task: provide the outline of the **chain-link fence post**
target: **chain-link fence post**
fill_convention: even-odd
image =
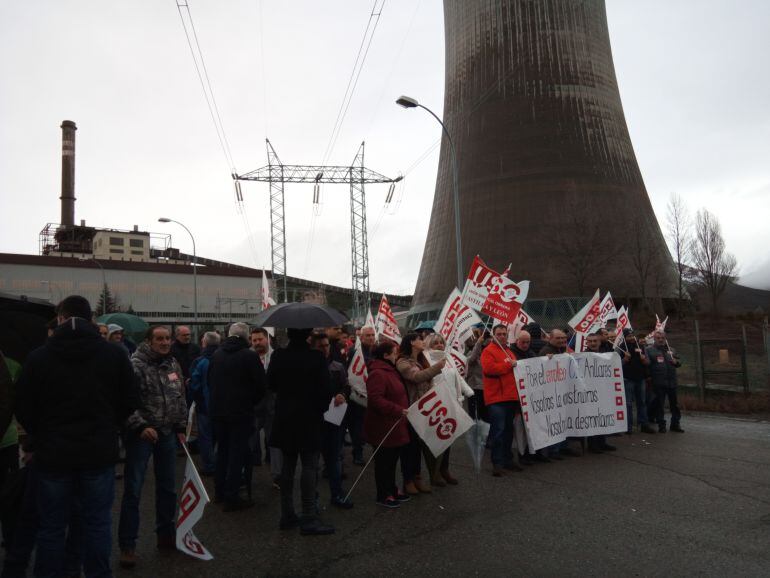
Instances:
[[[742,336],[742,346],[741,359],[743,374],[743,384],[744,394],[748,396],[749,390],[749,378],[748,373],[747,352],[748,348],[747,343],[746,327],[745,324],[741,324]]]
[[[694,319],[695,339],[696,370],[696,381],[700,394],[700,398],[701,402],[705,401],[705,381],[702,364],[701,348],[699,326],[698,320]]]
[[[768,385],[768,389],[770,389],[770,329],[768,326],[768,319],[766,316],[763,322],[763,338],[765,355],[767,356],[767,365],[766,369]]]

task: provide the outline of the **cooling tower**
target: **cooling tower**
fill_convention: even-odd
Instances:
[[[642,296],[639,278],[645,278],[645,296],[672,292],[671,260],[640,174],[625,121],[613,63],[604,2],[600,0],[445,0],[445,90],[443,119],[455,143],[458,158],[462,248],[465,273],[476,253],[498,271],[512,261],[511,278],[532,280],[530,298],[575,297],[591,293],[599,286],[625,298]],[[456,280],[451,153],[444,136],[430,223],[411,312],[425,311],[444,301]]]

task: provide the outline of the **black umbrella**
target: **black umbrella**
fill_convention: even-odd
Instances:
[[[284,303],[271,307],[257,315],[253,322],[256,325],[265,327],[292,328],[296,329],[320,327],[333,327],[347,323],[349,319],[341,312],[333,308],[323,305],[311,303],[300,302],[298,303]]]

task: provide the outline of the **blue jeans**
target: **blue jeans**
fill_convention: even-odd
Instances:
[[[328,474],[331,498],[344,497],[342,494],[342,462],[343,428],[325,421],[323,425],[322,438],[322,445],[325,468]]]
[[[87,577],[111,577],[110,557],[112,545],[111,534],[111,511],[114,498],[114,466],[92,470],[50,471],[38,470],[37,504],[39,519],[34,573],[36,577],[60,577],[64,571],[66,553],[65,538],[67,527],[72,531],[71,520],[74,502],[79,503],[82,524],[83,570]]]
[[[158,440],[155,444],[142,440],[136,435],[131,435],[126,441],[126,458],[124,478],[124,493],[121,506],[118,534],[118,539],[121,550],[135,550],[139,527],[139,505],[148,462],[152,455],[155,481],[156,534],[170,536],[175,536],[176,491],[175,482],[176,447],[176,436],[173,432],[165,434],[158,430]]]
[[[35,546],[39,525],[39,519],[37,506],[38,486],[38,473],[33,460],[26,467],[26,484],[23,495],[18,520],[12,540],[6,544],[6,555],[1,578],[25,578],[28,564]],[[81,573],[83,552],[83,526],[79,501],[73,498],[72,508],[66,540],[63,573],[68,576],[74,576]]]
[[[494,467],[504,467],[511,464],[513,460],[513,454],[511,450],[514,432],[513,427],[513,421],[515,413],[516,402],[504,402],[494,403],[487,406],[487,410],[490,423],[489,441],[491,446],[491,454],[492,462]]]
[[[632,431],[633,425],[633,401],[635,400],[637,408],[637,425],[643,425],[648,423],[647,408],[645,398],[645,385],[644,380],[634,380],[626,378],[624,380],[626,399],[627,412],[628,432]]]
[[[214,474],[216,463],[216,454],[214,448],[213,431],[211,419],[207,414],[198,413],[197,418],[198,446],[200,454],[201,464],[201,472],[208,474]]]

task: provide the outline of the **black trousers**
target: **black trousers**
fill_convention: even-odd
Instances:
[[[215,495],[227,502],[233,502],[237,501],[243,470],[248,461],[249,439],[253,429],[254,418],[245,418],[232,421],[219,419],[213,420],[215,438],[217,442],[217,452],[215,476]]]
[[[379,502],[390,496],[395,496],[398,492],[396,484],[396,468],[399,457],[401,451],[401,447],[381,447],[374,457],[375,465],[375,476],[377,495],[376,497]]]
[[[654,396],[650,403],[648,410],[648,416],[651,421],[655,421],[660,426],[665,426],[666,422],[664,416],[665,400],[668,399],[669,407],[671,414],[671,426],[677,426],[681,418],[681,413],[678,406],[677,393],[676,388],[662,387],[654,387]]]

